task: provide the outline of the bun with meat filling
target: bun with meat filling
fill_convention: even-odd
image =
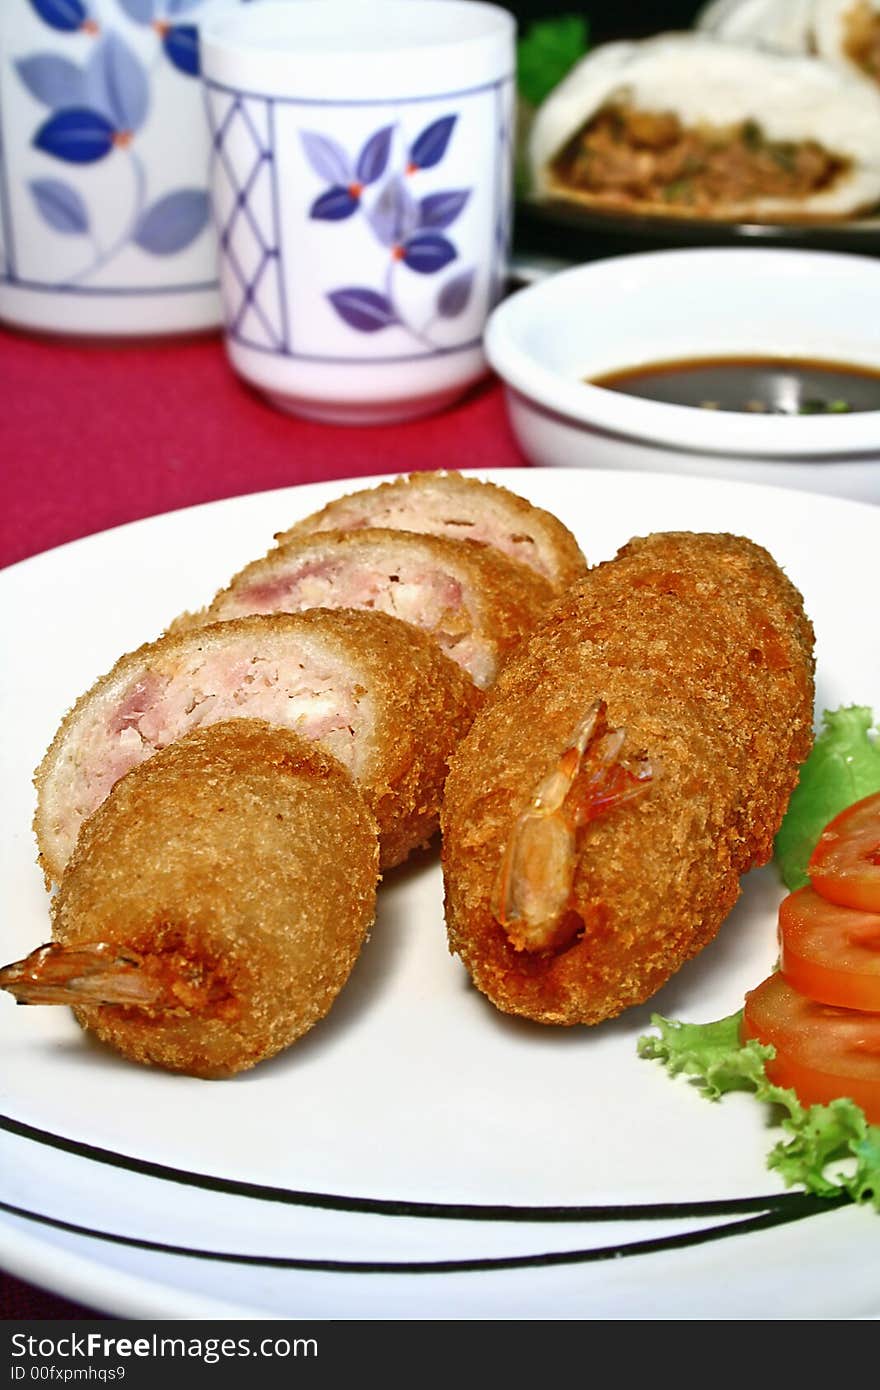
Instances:
[[[528,147],[534,191],[537,198],[564,198],[607,210],[724,220],[777,222],[835,220],[862,214],[880,201],[880,92],[867,82],[854,82],[823,60],[760,50],[695,34],[664,34],[648,40],[603,45],[583,59],[551,94],[536,115]]]
[[[778,51],[805,55],[813,54],[838,68],[846,75],[864,78],[880,85],[880,0],[712,0],[697,14],[696,27],[704,33],[726,41]]]
[[[863,77],[880,87],[880,0],[814,0],[813,28],[815,48],[820,57],[840,68],[845,75]]]
[[[702,32],[722,40],[770,49],[775,51],[806,55],[812,51],[812,29],[815,0],[709,0],[698,13],[695,20],[695,27]]]

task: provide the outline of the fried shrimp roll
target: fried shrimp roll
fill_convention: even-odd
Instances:
[[[201,615],[190,618],[188,625],[226,620],[254,613],[296,612],[318,607],[379,610],[425,630],[482,690],[492,684],[506,658],[536,625],[556,596],[548,580],[492,549],[467,545],[442,537],[390,530],[366,529],[352,532],[324,532],[287,541],[241,571]]]
[[[472,541],[492,548],[538,572],[560,592],[585,573],[587,565],[576,539],[558,518],[503,487],[455,472],[424,472],[409,475],[341,497],[275,537],[282,544],[296,536],[330,530],[357,530],[367,527],[410,531]]]
[[[374,919],[378,870],[378,837],[374,818],[348,772],[322,749],[291,732],[251,719],[227,721],[192,732],[124,776],[84,826],[52,906],[54,942],[0,972],[0,983],[22,1002],[71,1004],[82,1026],[132,1060],[202,1077],[221,1077],[242,1071],[286,1048],[326,1015],[347,979]]]
[[[473,682],[420,630],[382,613],[318,610],[303,613],[253,616],[166,636],[121,658],[76,704],[63,721],[35,777],[39,797],[34,825],[46,879],[58,880],[73,849],[79,828],[122,775],[194,728],[230,718],[251,717],[289,728],[318,742],[353,774],[380,824],[382,868],[394,866],[434,834],[449,755],[469,725],[481,697]]]
[[[738,896],[740,874],[771,857],[773,840],[812,738],[813,632],[796,589],[765,550],[745,539],[727,535],[668,533],[630,541],[613,560],[600,565],[560,604],[505,670],[450,764],[442,821],[446,917],[450,950],[460,956],[478,988],[501,1010],[549,1024],[595,1024],[645,1000],[713,938]]]

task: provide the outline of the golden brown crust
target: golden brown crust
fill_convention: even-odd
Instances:
[[[191,733],[123,777],[83,828],[53,905],[53,937],[64,945],[106,942],[142,953],[153,967],[162,960],[212,984],[215,1000],[209,1008],[162,1010],[116,1006],[79,1007],[79,1023],[132,1060],[204,1077],[225,1076],[245,1069],[289,1046],[327,1013],[349,975],[374,918],[378,862],[376,823],[347,772],[314,744],[256,720],[227,721]]]
[[[293,537],[242,569],[200,614],[181,615],[172,630],[181,630],[256,613],[304,611],[314,607],[346,607],[384,611],[428,632],[452,660],[463,667],[482,689],[490,685],[523,636],[531,632],[556,597],[552,584],[538,573],[495,550],[439,536],[379,528],[366,528],[353,531],[325,531]]]
[[[339,498],[275,536],[279,543],[320,530],[346,530],[368,526],[401,529],[430,534],[443,534],[498,548],[516,561],[538,571],[561,593],[584,574],[588,564],[573,534],[556,516],[506,488],[454,471],[416,472]]]
[[[375,709],[374,758],[369,773],[358,781],[380,827],[380,866],[384,871],[401,863],[414,849],[427,845],[438,829],[441,801],[450,758],[485,698],[462,670],[442,654],[429,636],[385,614],[350,611],[313,610],[290,619],[326,624],[336,622],[340,634],[357,634],[358,651],[370,671]]]
[[[797,591],[764,549],[733,536],[668,533],[631,541],[614,560],[599,566],[559,605],[505,671],[450,765],[442,821],[447,923],[450,949],[460,955],[477,985],[500,1009],[552,1024],[596,1023],[650,997],[670,975],[711,940],[739,894],[739,874],[769,858],[776,830],[812,740],[813,634]],[[511,829],[541,777],[552,767],[590,703],[599,697],[607,702],[609,724],[627,729],[624,756],[648,755],[657,771],[646,794],[596,820],[579,832],[572,904],[584,928],[575,943],[554,955],[515,951],[489,905]]]
[[[222,656],[234,643],[247,652],[295,667],[298,649],[316,653],[345,674],[359,708],[364,709],[365,728],[353,747],[354,773],[378,819],[381,828],[383,869],[400,862],[411,850],[427,842],[436,829],[448,757],[473,718],[482,696],[470,680],[425,634],[385,614],[323,609],[304,613],[254,616],[190,631],[169,634],[126,655],[85,693],[63,720],[35,776],[38,796],[34,827],[46,880],[59,880],[82,816],[69,809],[80,804],[83,746],[93,738],[101,746],[114,710],[139,680],[175,672],[195,657]],[[143,741],[120,770],[153,755],[155,750]],[[332,733],[321,741],[336,756],[338,744]],[[211,713],[194,713],[193,723],[211,723]],[[83,815],[95,808],[83,801]],[[57,829],[69,814],[73,823]]]

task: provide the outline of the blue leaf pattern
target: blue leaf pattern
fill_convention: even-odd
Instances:
[[[454,318],[463,312],[470,300],[475,278],[475,273],[473,269],[467,269],[451,277],[442,287],[437,297],[437,313],[444,318]]]
[[[387,297],[368,288],[351,287],[329,293],[327,297],[340,317],[351,327],[361,332],[372,333],[399,321],[391,304]]]
[[[434,315],[417,326],[398,305],[398,291],[405,287],[396,280],[395,267],[401,265],[421,276],[435,275],[457,260],[459,250],[443,233],[457,220],[471,199],[471,188],[445,189],[415,198],[410,190],[410,176],[438,165],[446,154],[458,116],[452,113],[426,124],[407,149],[405,141],[398,170],[389,171],[396,126],[392,123],[373,132],[362,144],[354,165],[340,141],[316,131],[299,131],[304,154],[311,169],[326,186],[310,205],[309,217],[327,222],[342,222],[362,211],[376,241],[386,249],[387,258],[382,291],[358,284],[327,292],[327,299],[341,320],[356,332],[370,335],[395,324],[430,349],[436,346],[431,334],[432,323],[458,318],[472,300],[476,276],[473,266],[452,274],[434,294]]]
[[[309,216],[313,219],[335,221],[343,220],[351,216],[358,208],[358,200],[346,187],[334,186],[318,197],[311,206]]]
[[[88,12],[82,0],[31,0],[31,4],[39,16],[52,28],[66,32],[74,32],[80,29],[88,17]]]
[[[84,75],[78,65],[63,56],[47,52],[32,55],[18,60],[15,65],[21,79],[33,97],[52,110],[84,104]]]
[[[419,228],[445,229],[450,226],[462,211],[470,196],[470,190],[456,190],[428,195],[419,202]]]
[[[314,132],[302,131],[300,135],[306,157],[314,172],[321,178],[334,185],[348,185],[354,181],[354,173],[346,151],[338,142],[329,137]]]
[[[198,29],[191,25],[174,25],[165,32],[163,39],[163,48],[170,61],[180,71],[190,76],[198,76],[200,72],[200,55]]]
[[[105,117],[91,110],[80,108],[74,108],[56,113],[39,128],[33,139],[33,144],[44,152],[70,163],[92,163],[106,156],[113,148],[115,130]]]
[[[56,52],[34,52],[13,62],[19,79],[32,98],[47,109],[47,118],[33,131],[32,144],[37,150],[69,165],[88,165],[104,159],[144,126],[150,111],[150,76],[148,68],[101,8],[93,14],[94,0],[28,0],[32,10],[52,29],[66,33],[86,32],[91,38],[84,63],[78,63]],[[92,262],[79,270],[73,279],[84,283],[101,266],[131,244],[156,257],[172,256],[190,246],[209,224],[210,204],[206,189],[180,187],[149,204],[145,171],[133,153],[137,175],[127,233],[108,250],[92,243]],[[179,22],[203,4],[205,0],[115,0],[119,15],[132,24],[154,29],[153,41],[179,71],[195,77],[200,73],[198,31],[193,24]],[[74,184],[58,178],[39,177],[27,183],[34,209],[46,226],[62,236],[87,236],[92,232],[88,201]],[[381,161],[381,151],[376,145],[364,154],[375,169]]]
[[[404,248],[403,261],[411,269],[422,274],[432,274],[442,269],[456,258],[457,253],[453,244],[447,238],[431,233],[420,233],[409,239]]]
[[[417,226],[418,215],[417,207],[400,175],[394,175],[387,182],[367,215],[369,224],[380,244],[389,247],[402,243]]]
[[[394,126],[387,126],[374,133],[365,143],[357,160],[356,175],[358,181],[366,185],[376,182],[384,173],[388,163]]]
[[[55,230],[63,234],[78,235],[87,233],[89,229],[89,219],[86,207],[78,190],[61,180],[46,178],[30,181],[29,186],[37,208],[44,221]]]
[[[155,0],[116,0],[122,10],[133,22],[143,25],[149,25],[155,17]]]
[[[134,232],[133,241],[142,249],[154,255],[168,255],[175,254],[191,244],[206,226],[209,216],[208,194],[204,190],[182,189],[171,193],[161,198],[145,211]]]
[[[450,115],[439,119],[424,129],[413,143],[410,152],[410,162],[416,169],[425,169],[433,167],[439,163],[445,154],[457,117],[456,115]]]
[[[146,74],[139,60],[118,34],[110,31],[98,46],[88,64],[86,78],[90,104],[110,120],[115,130],[133,132],[139,129],[146,117],[149,104],[149,87]]]

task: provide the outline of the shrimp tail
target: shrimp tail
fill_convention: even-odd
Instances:
[[[643,755],[628,763],[621,756],[626,737],[625,728],[608,728],[604,700],[597,700],[588,708],[559,757],[535,787],[526,808],[516,820],[504,851],[492,896],[491,911],[516,950],[539,951],[562,949],[575,929],[568,912],[576,866],[578,832],[590,822],[643,794],[657,773],[656,765]]]
[[[145,958],[136,952],[103,942],[71,946],[50,943],[40,946],[25,958],[0,969],[0,988],[10,992],[19,1004],[103,1005],[110,1004],[158,1008],[168,1007],[180,1001],[168,997],[168,983],[144,970]]]

